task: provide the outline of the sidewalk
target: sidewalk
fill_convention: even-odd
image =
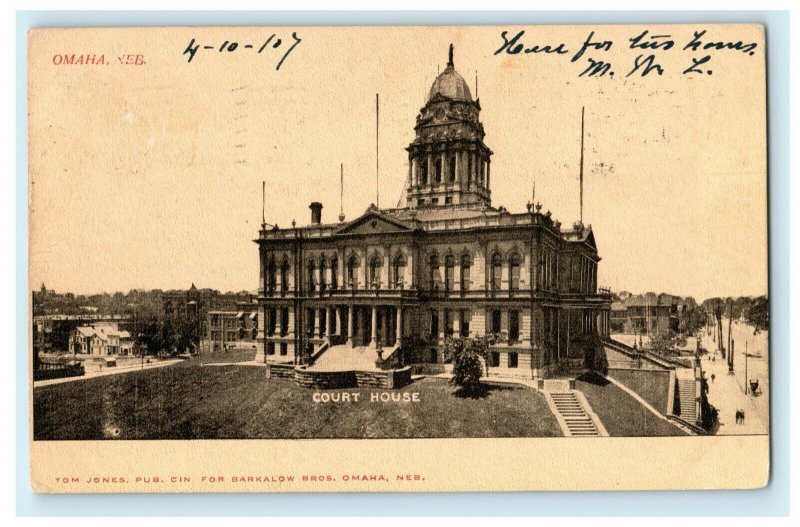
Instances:
[[[734,324],[735,351],[734,356],[734,374],[729,374],[727,362],[718,351],[715,362],[708,357],[701,359],[701,367],[709,385],[708,400],[719,412],[719,428],[715,435],[743,435],[768,433],[769,413],[769,388],[766,350],[758,349],[758,338],[752,339],[752,332],[748,335],[748,328],[742,325],[738,328]],[[744,344],[746,340],[753,343],[748,347],[750,352],[762,352],[762,358],[747,357],[747,378],[758,379],[760,394],[756,396],[745,394],[746,379],[745,374],[745,348]],[[703,334],[702,346],[706,348],[712,356],[718,350],[717,345],[708,335]],[[738,408],[745,412],[744,424],[736,424],[735,415]],[[725,334],[727,338],[727,324],[724,325]]]
[[[181,359],[174,359],[165,361],[153,362],[147,364],[131,366],[107,368],[99,371],[89,372],[82,376],[68,377],[64,378],[36,381],[34,383],[34,388],[51,385],[84,380],[104,376],[119,374],[149,369],[164,367],[183,362]]]

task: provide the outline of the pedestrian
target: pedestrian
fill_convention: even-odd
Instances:
[[[712,383],[714,383],[715,378],[715,374],[713,373],[712,372],[711,377]]]

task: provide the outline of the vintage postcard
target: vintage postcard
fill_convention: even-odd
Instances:
[[[633,26],[309,27],[183,27],[32,30],[29,34],[30,468],[35,491],[56,493],[171,492],[371,492],[756,488],[769,481],[769,338],[765,35],[762,25],[654,25]]]

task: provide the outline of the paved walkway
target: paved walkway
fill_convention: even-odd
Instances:
[[[751,330],[743,324],[735,324],[732,333],[736,343],[734,349],[734,374],[729,374],[726,360],[721,357],[716,344],[711,337],[704,332],[702,344],[712,357],[717,352],[716,361],[706,357],[701,360],[701,367],[709,385],[708,400],[719,412],[719,428],[716,435],[743,435],[768,433],[769,413],[769,395],[768,366],[766,344],[766,335],[753,336]],[[747,357],[747,378],[759,380],[760,395],[754,396],[745,393],[746,380],[745,375],[745,341],[751,353],[761,354],[761,357]],[[745,419],[743,424],[736,424],[735,413],[738,408],[745,411]],[[727,338],[727,320],[723,325],[725,338]]]
[[[210,366],[247,366],[266,367],[266,363],[258,361],[241,361],[239,362],[221,362],[205,363],[201,363],[201,366],[205,367]]]
[[[180,358],[173,360],[169,360],[131,366],[106,368],[102,370],[85,372],[87,373],[82,376],[69,377],[56,379],[44,380],[34,382],[34,388],[56,384],[86,380],[92,378],[125,373],[147,369],[160,368],[183,362]]]

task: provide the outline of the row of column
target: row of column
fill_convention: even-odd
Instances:
[[[319,309],[315,308],[312,311],[311,328],[311,333],[323,336],[321,329],[321,317],[326,316],[325,332],[324,336],[329,338],[335,335],[342,336],[346,336],[348,345],[353,345],[354,331],[354,318],[355,306],[346,306],[347,314],[347,319],[346,334],[342,334],[343,329],[341,317],[338,312],[338,308],[334,306],[327,306],[329,307]],[[378,311],[382,306],[371,306],[371,318],[369,340],[371,346],[377,345],[377,327]],[[402,342],[403,312],[403,308],[399,306],[395,306],[395,344],[399,346]],[[363,323],[362,327],[367,324]]]
[[[409,170],[413,186],[433,186],[444,183],[461,181],[459,168],[462,163],[461,157],[464,155],[468,156],[467,163],[468,170],[465,179],[469,187],[473,182],[480,186],[489,187],[490,167],[490,161],[481,159],[473,152],[458,151],[453,153],[454,159],[454,177],[449,178],[450,166],[450,154],[446,152],[437,154],[429,153],[423,157],[413,157]],[[441,177],[439,182],[435,181],[436,163],[441,163]],[[420,168],[421,161],[425,163],[426,169],[426,181],[422,181]]]

